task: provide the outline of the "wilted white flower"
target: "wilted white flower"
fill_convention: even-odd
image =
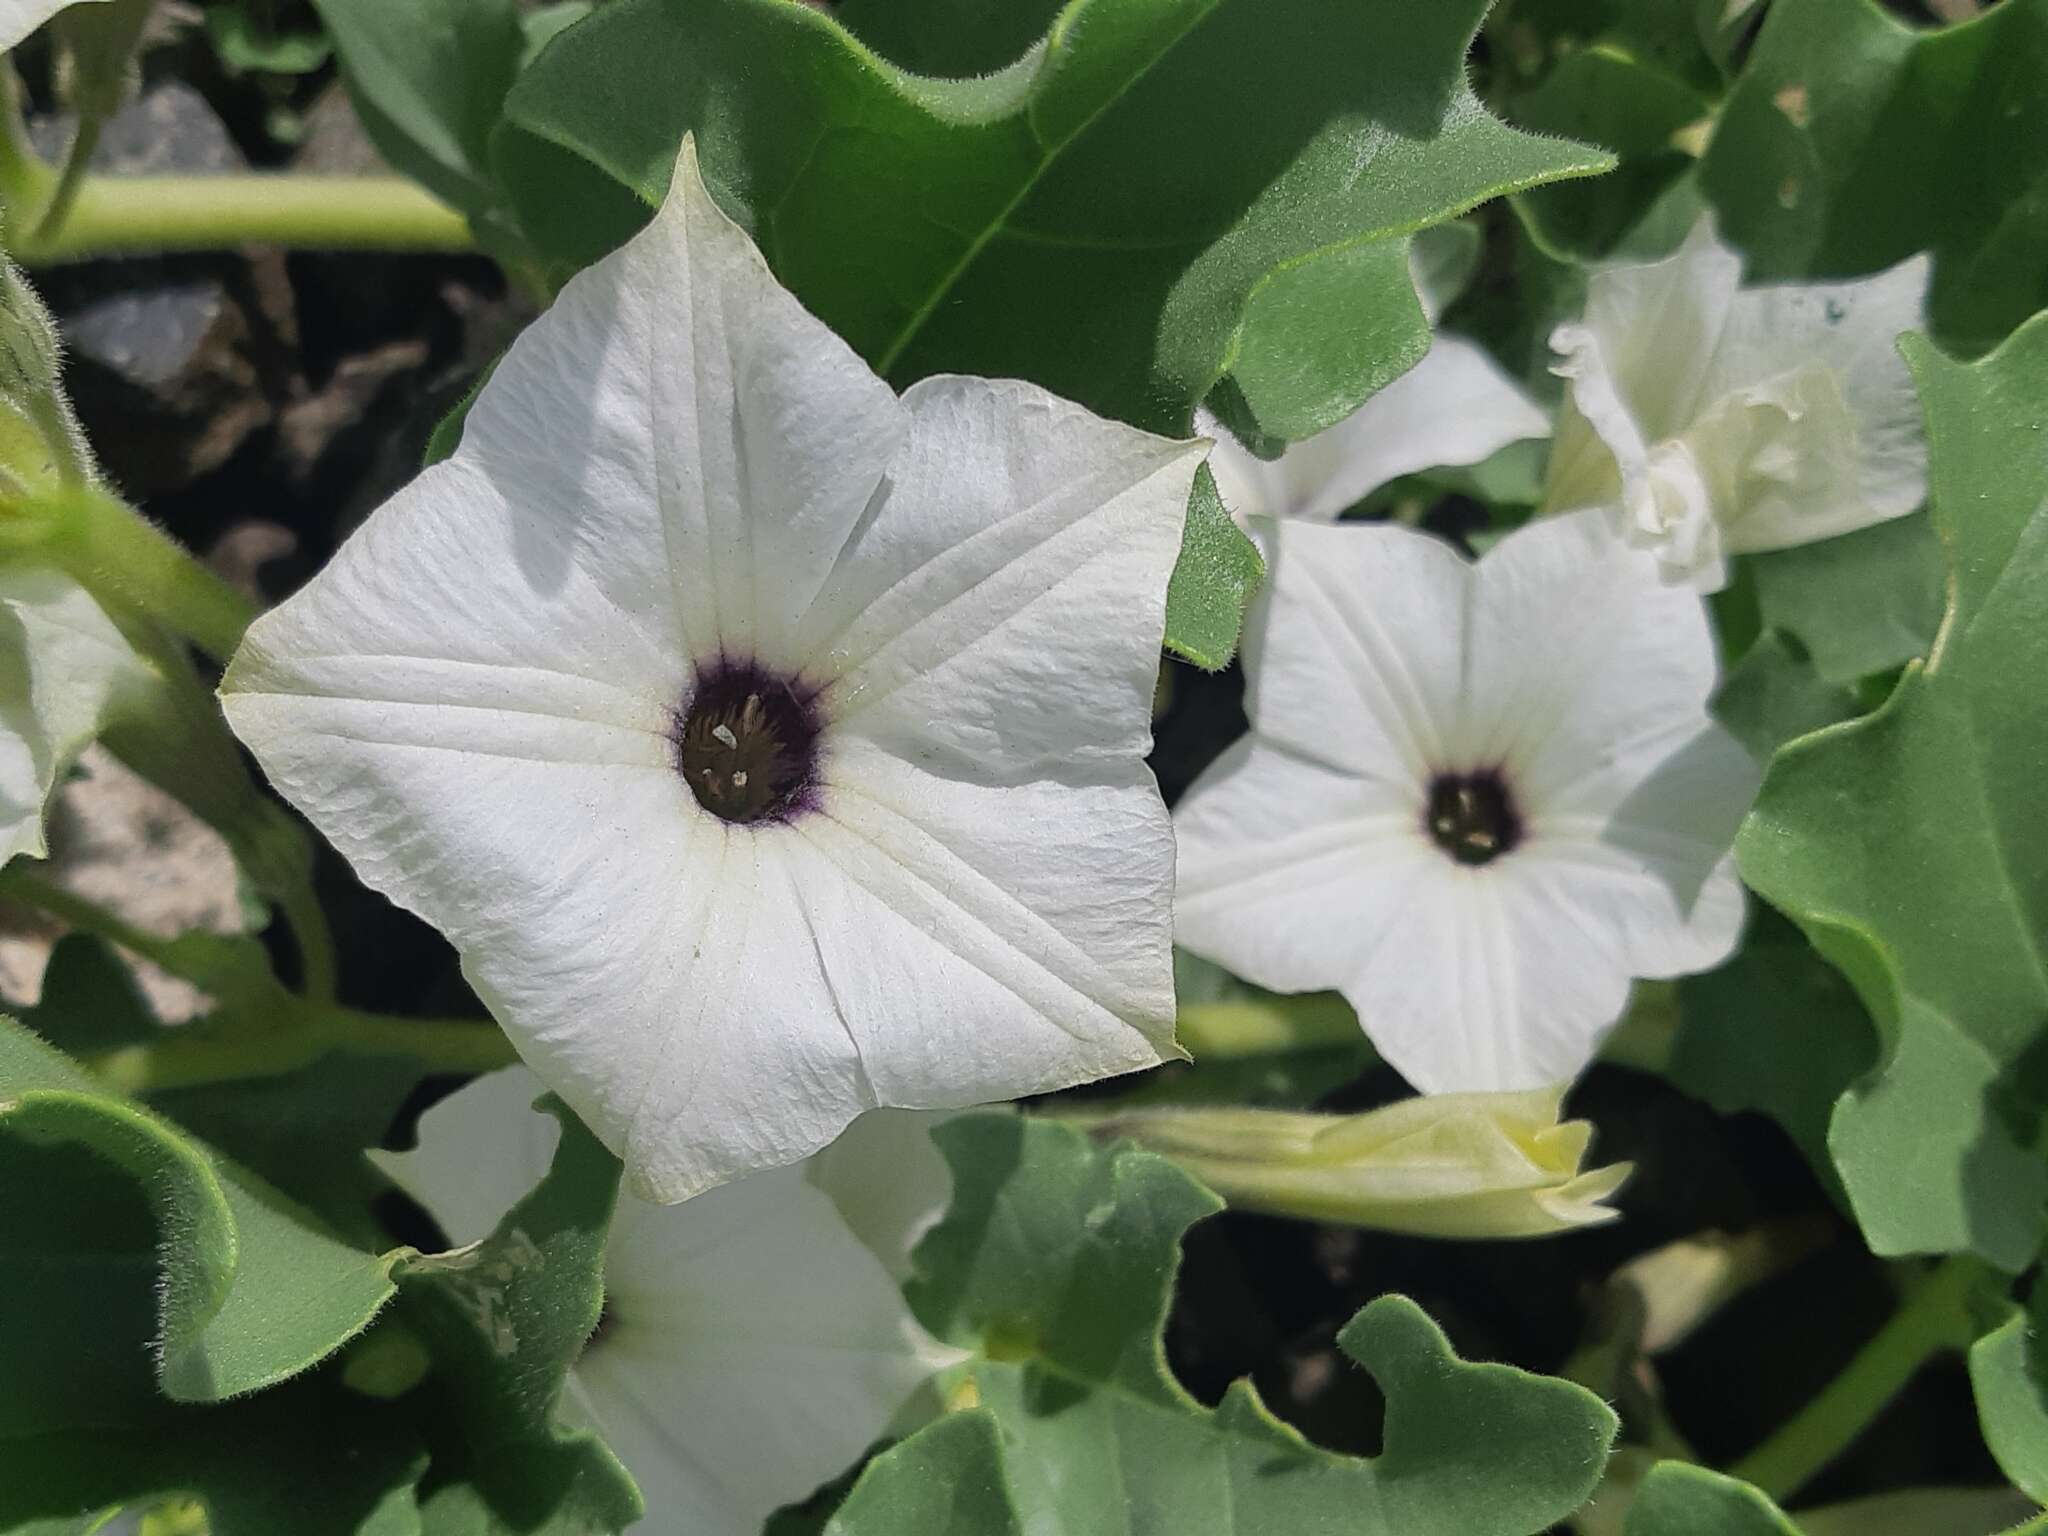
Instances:
[[[1544,1236],[1613,1220],[1621,1213],[1604,1203],[1628,1179],[1631,1164],[1582,1168],[1594,1131],[1589,1122],[1560,1120],[1562,1089],[1556,1086],[1520,1092],[1419,1096],[1356,1115],[1320,1114],[1228,1106],[1161,1107],[1112,1112],[1092,1127],[1099,1136],[1125,1135],[1181,1164],[1235,1206],[1312,1220],[1438,1237],[1495,1239]]]
[[[376,512],[304,591],[254,624],[222,687],[229,719],[277,784],[378,889],[449,934],[472,982],[529,1063],[625,1162],[630,1188],[665,1201],[816,1151],[865,1108],[984,1103],[1142,1067],[1172,1050],[1171,827],[1145,762],[1165,600],[1193,476],[1204,449],[1108,422],[1026,383],[937,376],[898,397],[773,279],[754,246],[711,202],[686,142],[668,199],[647,230],[576,279],[510,350],[468,417],[461,448]]]
[[[1380,1053],[1427,1092],[1533,1089],[1571,1077],[1624,1007],[1630,977],[1667,977],[1712,966],[1734,948],[1744,905],[1728,848],[1758,779],[1753,763],[1704,709],[1716,678],[1715,645],[1700,598],[1660,582],[1653,560],[1615,539],[1604,510],[1534,521],[1473,564],[1431,537],[1392,525],[1273,524],[1271,578],[1249,621],[1245,654],[1251,730],[1197,781],[1175,813],[1180,851],[1176,930],[1184,946],[1271,990],[1341,990]]]
[[[931,1338],[911,1317],[887,1263],[943,1211],[950,1178],[927,1133],[933,1117],[887,1110],[861,1119],[817,1160],[758,1173],[669,1209],[622,1197],[615,1212],[604,1258],[604,1308],[598,1330],[571,1372],[567,1395],[570,1412],[591,1422],[638,1482],[649,1512],[641,1528],[706,1536],[753,1536],[776,1508],[804,1497],[857,1460],[933,1373],[963,1356]],[[375,1156],[460,1245],[483,1239],[546,1172],[560,1131],[553,1116],[528,1112],[543,1086],[527,1070],[516,1067],[479,1078],[421,1118],[418,1151]]]
[[[1454,333],[1437,332],[1422,359],[1339,423],[1289,446],[1273,461],[1259,458],[1230,437],[1220,425],[1205,415],[1198,425],[1217,439],[1209,461],[1224,503],[1240,519],[1268,515],[1330,522],[1372,491],[1398,477],[1429,469],[1475,465],[1513,442],[1549,435],[1550,418],[1508,377],[1482,346]],[[1437,319],[1435,294],[1420,267],[1414,273],[1432,327]]]
[[[39,28],[67,7],[74,0],[0,0],[0,51],[12,50]],[[92,3],[92,0],[79,0],[79,3]]]
[[[1659,262],[1594,272],[1583,319],[1557,328],[1551,339],[1569,395],[1559,420],[1545,501],[1550,510],[1618,504],[1629,536],[1654,550],[1667,576],[1713,590],[1726,583],[1725,557],[1813,542],[1911,512],[1925,498],[1926,456],[1918,402],[1894,341],[1902,332],[1923,327],[1930,263],[1920,256],[1861,282],[1740,287],[1741,259],[1702,222],[1674,256]]]
[[[71,764],[100,731],[124,688],[148,686],[152,675],[108,616],[79,584],[55,569],[32,564],[0,563],[0,864],[22,853],[39,856],[47,852],[43,821],[46,804]]]

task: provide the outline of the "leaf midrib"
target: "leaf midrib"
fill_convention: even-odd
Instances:
[[[1152,70],[1228,0],[1210,0],[1187,23],[1162,40],[1162,44],[1057,142],[1048,144],[1039,135],[1035,115],[1037,97],[1071,47],[1065,40],[1075,18],[1091,4],[1091,0],[1074,0],[1055,19],[1047,35],[1050,40],[1038,82],[1024,104],[1023,122],[1046,151],[1012,197],[993,215],[884,348],[876,362],[876,373],[888,378],[900,358],[955,287],[1063,153]]]

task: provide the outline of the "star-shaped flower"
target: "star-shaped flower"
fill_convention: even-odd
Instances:
[[[67,575],[36,564],[0,563],[0,865],[20,853],[39,857],[46,852],[43,817],[50,796],[80,752],[96,737],[124,689],[150,687],[152,675],[92,596]]]
[[[1105,421],[1028,383],[934,376],[898,396],[775,282],[755,248],[710,200],[686,142],[667,202],[644,233],[573,281],[509,352],[469,415],[460,449],[378,510],[305,590],[253,626],[222,687],[228,718],[278,785],[377,888],[451,936],[471,981],[529,1063],[625,1162],[631,1188],[664,1201],[812,1152],[873,1106],[954,1107],[1028,1094],[1153,1064],[1172,1049],[1171,828],[1145,759],[1168,580],[1202,447]]]
[[[910,1316],[890,1267],[943,1211],[951,1180],[928,1134],[932,1116],[886,1111],[863,1117],[825,1152],[803,1164],[757,1173],[670,1209],[622,1197],[607,1241],[602,1321],[569,1377],[568,1407],[598,1430],[638,1483],[649,1511],[640,1528],[705,1536],[754,1536],[774,1509],[804,1497],[857,1460],[933,1373],[963,1356],[931,1338]],[[432,1213],[457,1245],[482,1240],[547,1171],[559,1130],[552,1116],[529,1112],[543,1086],[523,1068],[512,1068],[475,1081],[422,1116],[416,1152],[375,1155],[382,1166]]]
[[[1844,533],[1913,511],[1926,496],[1926,455],[1918,403],[1895,341],[1902,332],[1923,327],[1930,263],[1920,256],[1863,281],[1740,288],[1742,262],[1703,221],[1674,256],[1659,262],[1594,272],[1582,321],[1558,327],[1550,340],[1569,390],[1553,449],[1545,506],[1555,510],[1618,503],[1628,534],[1656,552],[1667,576],[1713,590],[1726,583],[1726,556],[1791,547]]]
[[[1270,586],[1253,609],[1245,650],[1251,730],[1197,781],[1175,813],[1181,855],[1175,920],[1182,944],[1275,991],[1341,990],[1379,1051],[1416,1086],[1429,1092],[1536,1089],[1576,1074],[1624,1007],[1630,977],[1667,977],[1712,966],[1735,947],[1744,904],[1728,849],[1759,777],[1741,746],[1705,713],[1716,676],[1715,646],[1701,599],[1661,581],[1651,558],[1616,539],[1604,509],[1532,522],[1473,565],[1434,538],[1392,525],[1273,524]]]

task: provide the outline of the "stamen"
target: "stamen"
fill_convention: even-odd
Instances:
[[[1470,866],[1482,865],[1513,850],[1522,840],[1522,822],[1504,778],[1496,768],[1461,774],[1439,774],[1432,783],[1423,828],[1440,848],[1459,863]]]

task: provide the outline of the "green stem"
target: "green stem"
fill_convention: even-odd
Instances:
[[[27,242],[49,242],[59,235],[83,187],[90,161],[100,142],[103,120],[96,113],[80,119],[55,188]]]
[[[467,219],[413,184],[397,177],[354,177],[251,173],[230,175],[182,177],[82,175],[68,212],[54,228],[45,222],[19,238],[11,256],[24,266],[51,265],[108,256],[221,249],[256,243],[299,249],[461,252],[477,249]]]
[[[1730,1471],[1782,1503],[1844,1452],[1933,1355],[1966,1346],[1975,1335],[1968,1301],[1986,1272],[1981,1262],[1967,1255],[1951,1257],[1923,1278],[1890,1319],[1815,1398]]]
[[[25,860],[17,859],[0,868],[0,898],[36,908],[67,926],[98,937],[147,960],[171,974],[202,986],[209,979],[199,974],[172,941],[142,931],[106,909],[31,871]]]
[[[403,1018],[293,999],[285,1012],[284,1028],[207,1030],[204,1025],[189,1025],[147,1044],[128,1047],[90,1058],[85,1065],[112,1087],[135,1096],[206,1084],[271,1077],[306,1068],[331,1053],[400,1056],[433,1071],[467,1075],[495,1070],[518,1060],[508,1039],[487,1021]]]
[[[124,608],[157,620],[224,663],[233,653],[258,607],[215,575],[184,548],[120,500],[90,485],[71,485],[21,507],[0,509],[0,540],[38,555],[67,572],[110,610]]]
[[[517,1058],[508,1039],[488,1020],[412,1019],[345,1007],[317,997],[299,997],[280,989],[262,999],[260,1008],[166,1030],[159,1039],[96,1056],[85,1064],[111,1085],[134,1095],[206,1083],[274,1076],[304,1067],[331,1053],[402,1056],[438,1072],[473,1074],[512,1064]],[[32,905],[69,926],[112,943],[211,993],[221,978],[195,962],[195,951],[141,930],[96,903],[56,885],[17,860],[0,869],[0,897]]]

